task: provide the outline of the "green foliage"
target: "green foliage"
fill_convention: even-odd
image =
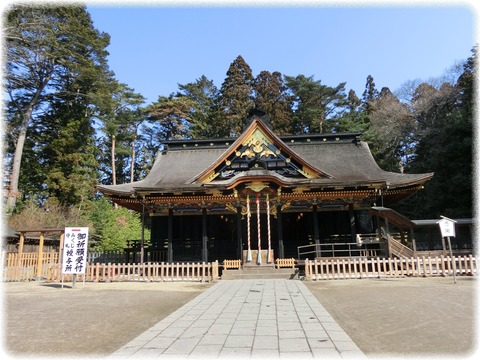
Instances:
[[[368,142],[376,160],[384,170],[414,172],[436,172],[433,180],[427,183],[426,189],[408,200],[416,215],[423,217],[446,216],[472,216],[472,132],[476,62],[476,48],[457,82],[438,86],[418,82],[408,96],[400,100],[387,88],[376,90],[373,76],[368,75],[364,92],[361,99],[351,90],[345,95],[345,82],[332,87],[304,75],[284,76],[278,72],[261,71],[255,78],[245,60],[239,55],[230,65],[220,89],[204,76],[190,83],[179,85],[178,93],[159,97],[156,102],[143,109],[143,97],[125,84],[118,82],[108,68],[106,57],[109,35],[96,30],[84,6],[15,5],[5,15],[6,63],[5,90],[8,97],[6,108],[6,169],[9,173],[5,185],[15,197],[20,191],[24,196],[16,215],[28,209],[37,216],[32,205],[79,209],[78,221],[92,223],[92,232],[100,237],[99,249],[123,249],[126,239],[141,238],[140,216],[122,208],[116,209],[104,199],[94,200],[96,183],[123,183],[140,179],[148,173],[163,140],[186,138],[220,138],[240,135],[254,109],[263,110],[273,131],[280,135],[329,132],[361,132],[363,140]],[[18,191],[13,185],[20,163]]]
[[[253,93],[253,82],[254,80],[251,69],[242,57],[238,56],[231,64],[227,72],[227,76],[222,85],[220,90],[219,107],[223,118],[231,131],[230,136],[236,136],[240,135],[247,124],[248,114],[254,109],[254,101],[252,97]]]
[[[131,88],[124,84],[120,83],[111,78],[108,88],[111,91],[109,99],[101,104],[98,116],[102,125],[99,132],[101,135],[97,143],[101,151],[100,163],[103,171],[102,181],[110,184],[125,183],[133,179],[138,178],[135,166],[137,153],[136,148],[140,136],[139,129],[141,125],[145,120],[145,116],[144,111],[141,107],[145,100],[141,95],[134,92]]]
[[[313,76],[307,77],[303,75],[299,75],[295,77],[289,76],[285,77],[286,84],[292,93],[295,110],[293,120],[295,133],[320,133],[327,132],[330,128],[332,124],[326,121],[335,118],[340,110],[345,104],[345,95],[344,93],[345,83],[341,83],[335,87],[331,87],[321,84],[321,81],[314,81]]]
[[[92,223],[97,240],[94,249],[98,251],[118,251],[125,248],[127,240],[140,240],[142,235],[142,225],[140,215],[128,209],[120,207],[116,209],[111,203],[104,198],[100,198],[91,203],[91,207],[88,213],[88,218]],[[145,229],[145,239],[150,239],[150,233],[148,229]]]
[[[476,68],[476,48],[464,67],[464,71],[455,86],[443,86],[437,90],[428,86],[419,86],[414,98],[414,104],[419,121],[419,128],[415,154],[412,161],[408,165],[407,170],[411,172],[435,172],[433,179],[425,184],[425,189],[417,193],[411,198],[399,205],[402,210],[415,218],[437,218],[441,215],[452,217],[473,217],[473,114],[474,100],[473,91]]]
[[[19,211],[8,218],[7,223],[11,228],[16,229],[64,228],[70,226],[82,226],[89,227],[90,239],[90,248],[97,251],[121,251],[126,245],[126,240],[140,240],[142,235],[141,215],[124,208],[116,208],[102,196],[101,198],[85,202],[83,207],[73,206],[65,206],[52,198],[42,204],[32,198],[28,200],[18,207]],[[144,236],[146,240],[150,238],[150,231],[146,227]]]
[[[90,116],[96,106],[105,99],[104,85],[109,75],[106,59],[106,47],[109,43],[109,36],[96,30],[84,6],[57,6],[21,4],[10,8],[6,15],[5,33],[7,46],[6,91],[9,97],[7,122],[9,127],[7,157],[10,161],[6,169],[10,174],[8,205],[13,206],[21,190],[26,197],[39,192],[44,198],[55,197],[67,205],[82,201],[92,194],[96,179],[96,155],[93,149],[93,129]],[[31,150],[24,151],[26,145],[31,145]]]
[[[291,106],[291,97],[288,95],[286,86],[283,81],[281,73],[277,72],[271,73],[267,71],[262,71],[255,79],[253,87],[255,95],[255,107],[265,112],[269,120],[269,123],[275,133],[280,135],[293,133],[292,121],[293,113]]]

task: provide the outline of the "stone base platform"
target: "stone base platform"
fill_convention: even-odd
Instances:
[[[272,265],[263,265],[259,266],[246,266],[242,269],[223,269],[221,279],[224,280],[231,280],[254,279],[298,279],[298,269],[294,269],[290,268],[286,269],[277,269]]]

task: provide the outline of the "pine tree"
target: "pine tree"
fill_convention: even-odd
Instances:
[[[110,85],[111,95],[108,100],[104,103],[99,117],[102,123],[101,130],[102,134],[99,145],[103,152],[102,160],[104,172],[108,177],[104,181],[110,184],[125,183],[131,181],[134,173],[135,153],[136,142],[138,135],[138,127],[145,119],[141,106],[144,102],[144,98],[139,94],[125,84],[119,83],[113,79]],[[111,156],[104,156],[107,154]]]
[[[105,49],[109,42],[109,36],[96,30],[84,6],[67,6],[25,5],[21,4],[11,7],[5,15],[4,31],[6,42],[6,60],[5,89],[8,96],[8,115],[7,122],[12,132],[12,141],[6,157],[12,160],[6,165],[9,176],[7,207],[12,209],[22,189],[20,182],[21,167],[27,134],[31,129],[32,120],[37,116],[36,110],[41,109],[43,113],[47,113],[50,105],[58,98],[65,97],[64,91],[75,91],[76,95],[92,101],[98,88],[102,83],[107,71],[106,58],[107,53]],[[68,82],[77,77],[95,79],[96,83],[91,82],[89,87],[73,89]]]
[[[80,204],[89,199],[93,198],[98,178],[98,165],[96,157],[97,153],[94,141],[95,130],[91,124],[90,117],[84,113],[87,107],[82,98],[72,94],[54,102],[46,115],[38,119],[39,128],[45,129],[45,136],[39,144],[42,148],[41,156],[44,169],[46,190],[49,199],[55,198],[63,205],[68,206]]]
[[[372,101],[378,97],[379,93],[375,86],[374,79],[371,75],[368,75],[367,78],[364,92],[362,96],[362,102],[364,109],[365,112],[367,116],[373,111]]]
[[[189,117],[191,122],[188,136],[196,139],[213,138],[219,138],[228,137],[230,130],[225,124],[224,120],[220,115],[217,104],[219,95],[219,91],[212,81],[208,80],[204,75],[194,82],[179,86],[180,91],[176,97],[185,97],[192,100],[192,106]]]
[[[327,120],[332,120],[339,116],[342,112],[345,105],[345,83],[341,83],[335,87],[331,87],[321,84],[321,81],[315,81],[312,75],[310,78],[303,75],[299,75],[295,77],[289,76],[285,76],[285,82],[293,97],[294,119],[294,129],[295,133],[319,133],[328,132],[335,122],[328,123]]]

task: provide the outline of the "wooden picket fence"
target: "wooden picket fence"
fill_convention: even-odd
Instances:
[[[455,275],[478,275],[478,257],[471,255],[467,256],[458,256],[451,258],[447,256],[426,256],[406,258],[368,258],[364,257],[352,258],[337,258],[305,260],[305,280],[357,279],[364,278],[452,276],[455,268]],[[79,280],[99,282],[120,281],[159,281],[163,282],[172,281],[195,281],[210,282],[219,280],[219,265],[217,261],[210,263],[181,263],[149,262],[141,264],[118,263],[87,263],[85,275],[79,275]],[[52,282],[58,282],[62,280],[61,265],[58,260],[58,253],[44,253],[41,263],[41,269],[37,268],[38,258],[37,253],[22,253],[22,260],[18,262],[17,253],[3,253],[2,254],[3,269],[2,274],[3,281],[28,281],[40,278]],[[294,259],[288,259],[281,266],[291,266]],[[72,277],[64,276],[64,281],[69,281]]]
[[[455,275],[478,275],[478,256],[468,255],[470,256],[457,256],[452,258],[446,256],[399,258],[339,258],[312,260],[305,259],[305,280],[312,280],[353,279],[370,278],[388,278],[411,277],[452,276],[455,268]]]
[[[120,281],[172,282],[175,281],[193,281],[210,282],[219,280],[218,261],[210,263],[201,262],[193,263],[186,262],[168,263],[154,263],[150,262],[141,264],[110,264],[104,264],[100,263],[92,264],[87,264],[85,276],[87,280],[97,282]]]
[[[195,263],[184,263],[147,262],[142,264],[138,263],[115,263],[87,262],[86,267],[85,275],[78,275],[81,279],[85,278],[85,281],[98,281],[102,282],[109,281],[201,281],[206,282],[215,281],[219,279],[218,261],[210,263],[197,262]],[[61,266],[59,259],[59,253],[42,253],[41,269],[38,269],[38,253],[21,253],[21,259],[18,258],[18,253],[12,253],[2,252],[2,278],[3,282],[30,281],[39,278],[52,282],[62,281]],[[67,281],[72,277],[64,275],[64,280]]]
[[[30,253],[23,253],[22,252],[20,262],[18,258],[18,253],[10,253],[2,252],[2,258],[3,270],[2,275],[3,281],[23,281],[35,279],[39,274],[41,278],[48,272],[48,268],[53,265],[59,263],[59,252],[49,252],[43,253],[40,272],[38,269],[38,252]]]

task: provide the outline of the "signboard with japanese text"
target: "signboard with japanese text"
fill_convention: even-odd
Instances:
[[[443,237],[455,237],[455,221],[447,218],[444,218],[437,222],[439,224],[442,236]]]
[[[85,270],[87,253],[88,237],[88,227],[66,227],[65,230],[62,267],[62,274],[84,274]]]

